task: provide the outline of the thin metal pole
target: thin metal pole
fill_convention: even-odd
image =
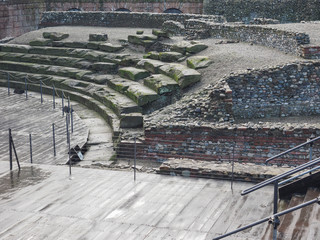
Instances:
[[[67,141],[67,145],[69,143],[68,132],[69,132],[68,127],[68,114],[66,114],[66,129]]]
[[[278,212],[278,181],[275,181],[274,184],[274,206],[273,213],[275,216]],[[277,240],[277,228],[280,222],[279,223],[279,219],[277,215],[274,219],[273,226],[274,226],[273,233],[273,240]]]
[[[56,151],[55,136],[55,125],[53,122],[52,126],[53,136],[53,143],[54,157],[56,157]]]
[[[69,161],[69,173],[70,177],[72,173],[71,170],[71,149],[70,144],[71,146],[70,141],[70,137],[69,128],[67,128],[68,130],[67,129],[68,133],[68,147]],[[67,116],[68,119],[70,117],[68,113]],[[69,119],[68,122],[70,121]]]
[[[233,188],[234,176],[234,155],[235,143],[233,146],[233,150],[232,165],[232,174],[231,185],[231,189],[233,192]]]
[[[11,139],[12,145],[16,159],[17,164],[20,171],[20,164],[18,158],[18,157],[14,144],[12,137]]]
[[[55,109],[55,88],[53,84],[53,109]]]
[[[71,133],[73,133],[73,109],[71,104],[70,115],[71,113]]]
[[[32,154],[32,136],[30,132],[29,137],[30,151],[30,162],[33,163]]]
[[[12,147],[11,134],[11,130],[9,127],[9,156],[10,166],[10,170],[12,170]]]
[[[8,87],[8,97],[10,94],[10,77],[9,73],[7,73],[7,77]]]
[[[313,145],[313,141],[311,144],[310,142],[309,155],[309,161],[312,161]],[[313,172],[308,173],[311,175],[312,173]]]
[[[40,85],[41,97],[41,105],[43,102],[43,98],[42,85],[42,81],[40,81]]]
[[[25,77],[25,95],[27,100],[28,98],[28,94],[27,91],[28,93],[27,81],[27,77]]]
[[[62,101],[62,116],[64,116],[64,95],[62,90],[62,97],[61,95]]]
[[[70,98],[68,95],[68,111],[67,111],[69,115],[70,115]],[[70,116],[68,118],[68,124],[70,124]]]
[[[136,181],[136,137],[134,137],[134,181]]]

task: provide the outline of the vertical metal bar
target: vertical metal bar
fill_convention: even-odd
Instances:
[[[68,95],[68,111],[67,111],[69,115],[70,115],[70,98]],[[70,116],[68,118],[68,123],[70,126]]]
[[[28,93],[27,81],[27,77],[25,77],[25,95],[27,100],[28,98],[28,94],[27,91]]]
[[[8,87],[8,97],[10,94],[10,77],[9,73],[7,73],[7,77]]]
[[[19,171],[20,169],[20,163],[19,162],[17,153],[15,147],[12,137],[11,139],[12,145],[16,159],[17,164],[18,166]]]
[[[312,161],[313,145],[313,141],[311,144],[310,142],[309,153],[309,161]],[[311,175],[312,173],[313,172],[308,173]]]
[[[277,214],[278,210],[278,181],[275,181],[274,184],[274,206],[273,213],[276,214]],[[277,229],[279,222],[279,221],[278,217],[275,217],[273,225],[274,225],[273,234],[273,240],[277,240]]]
[[[9,156],[10,166],[10,170],[12,170],[12,145],[11,142],[12,144],[11,137],[11,130],[9,127]]]
[[[69,127],[67,131],[68,131],[68,147],[69,161],[69,174],[71,177],[72,172],[71,174],[71,149],[70,145],[71,145],[70,141],[71,143],[70,138]],[[70,117],[68,113],[67,115],[68,117],[66,118],[69,118]],[[68,122],[70,121],[69,119]]]
[[[69,143],[68,132],[69,131],[68,128],[68,114],[66,114],[66,129],[67,141],[67,145]]]
[[[53,84],[53,109],[55,109],[55,88]]]
[[[40,81],[40,85],[41,99],[41,105],[43,102],[43,98],[42,85],[42,81]]]
[[[53,143],[54,157],[56,157],[56,151],[55,136],[55,125],[53,122],[52,126],[53,136]]]
[[[32,154],[32,136],[30,132],[29,137],[30,151],[30,162],[33,163]]]
[[[71,104],[70,115],[71,113],[71,133],[73,133],[73,109]]]
[[[62,116],[64,116],[64,94],[62,90],[62,97],[61,95],[62,101]]]
[[[233,150],[232,165],[232,174],[231,185],[231,189],[233,192],[233,188],[234,176],[234,156],[235,146],[235,142],[233,146]]]
[[[136,181],[136,137],[134,137],[134,181]]]

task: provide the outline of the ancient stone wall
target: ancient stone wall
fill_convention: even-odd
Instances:
[[[189,35],[197,34],[201,35],[201,32],[204,32],[203,36],[208,36],[216,38],[224,38],[257,44],[269,47],[278,49],[278,50],[290,53],[297,55],[301,55],[301,45],[310,43],[310,39],[308,35],[304,33],[280,30],[266,26],[248,25],[240,24],[221,24],[200,20],[192,20],[187,21],[186,27]]]
[[[201,127],[181,125],[175,126],[164,126],[145,129],[145,141],[143,146],[148,146],[139,148],[138,153],[138,158],[141,158],[160,161],[164,161],[169,158],[186,158],[211,161],[232,161],[244,163],[264,163],[266,159],[304,142],[312,136],[318,136],[320,133],[320,129],[314,129],[304,128],[287,130],[276,128],[261,127],[263,128],[229,127],[222,128],[216,127]],[[309,145],[307,147],[294,151],[284,157],[274,160],[272,164],[282,164],[295,165],[304,163],[309,160]],[[319,153],[319,143],[316,142],[313,149],[314,157]]]
[[[67,11],[71,9],[85,11],[115,11],[121,9],[126,9],[133,12],[156,12],[161,13],[169,9],[176,9],[184,13],[201,14],[203,9],[202,0],[188,0],[186,1],[174,0],[152,1],[154,0],[147,1],[125,0],[121,1],[107,0],[2,0],[0,3],[0,39],[7,37],[15,37],[38,28],[41,16],[44,11]]]
[[[142,13],[112,12],[44,12],[43,15],[40,26],[43,27],[51,26],[68,25],[93,26],[125,27],[132,27],[161,28],[164,21],[171,20],[181,22],[183,23],[187,20],[193,18],[198,19],[200,18],[209,20],[210,21],[223,22],[226,20],[221,16],[206,15],[184,14],[175,14],[153,13]]]
[[[228,21],[236,22],[234,21],[243,21],[247,23],[254,18],[260,17],[277,19],[283,22],[298,22],[302,20],[310,21],[311,20],[319,20],[320,16],[320,2],[316,0],[253,0],[249,1],[241,0],[204,0],[203,2],[204,14],[213,14],[224,15]]]

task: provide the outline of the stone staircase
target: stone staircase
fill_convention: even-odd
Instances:
[[[86,48],[77,48],[85,45],[69,44],[64,44],[60,47],[44,46],[36,46],[32,45],[0,44],[0,85],[7,87],[8,76],[10,80],[10,86],[24,89],[27,78],[28,89],[32,91],[40,91],[40,82],[42,82],[44,92],[51,94],[54,85],[58,96],[63,92],[73,100],[77,100],[87,106],[91,106],[104,117],[114,130],[114,132],[119,132],[121,128],[141,128],[143,124],[143,114],[148,113],[172,103],[181,97],[181,88],[186,86],[181,86],[178,81],[171,77],[159,73],[156,69],[167,64],[167,63],[150,59],[135,59],[128,55],[120,52],[122,48],[109,50],[107,43],[97,43],[98,47],[88,43],[85,47],[93,46],[100,51]]]

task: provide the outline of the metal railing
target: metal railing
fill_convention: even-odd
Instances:
[[[213,239],[214,240],[221,239],[246,229],[260,224],[267,221],[272,224],[273,224],[274,228],[273,233],[273,239],[276,240],[277,238],[277,229],[280,223],[279,216],[283,215],[301,208],[314,203],[319,201],[320,197],[308,202],[294,207],[278,213],[278,185],[286,181],[280,182],[278,181],[289,176],[296,173],[311,167],[320,163],[320,158],[310,161],[284,173],[271,178],[267,180],[257,184],[247,189],[242,191],[241,194],[243,196],[262,188],[273,183],[274,185],[273,215],[271,217],[265,218],[236,230],[223,235]],[[318,168],[320,167],[315,167]]]

